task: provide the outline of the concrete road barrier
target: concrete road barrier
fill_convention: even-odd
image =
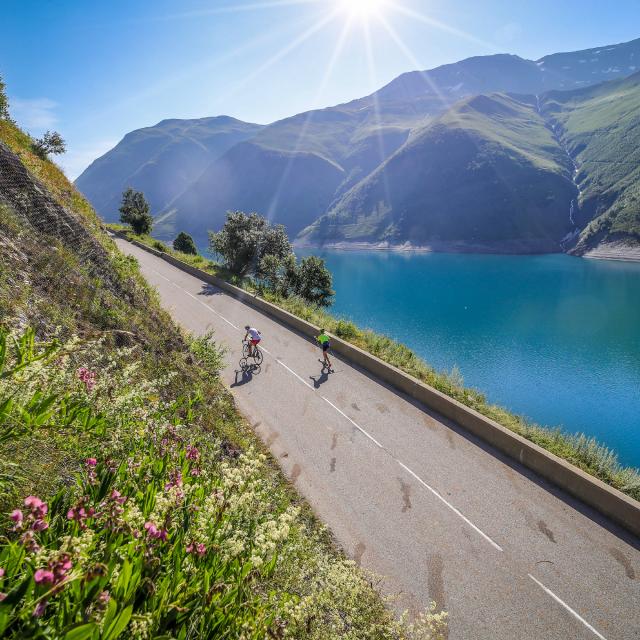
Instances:
[[[626,495],[483,415],[352,344],[332,335],[332,350],[369,373],[432,410],[440,414],[609,518],[640,538],[640,503]],[[207,272],[187,264],[168,254],[156,250],[137,241],[131,241],[137,246],[161,258],[179,269],[221,289],[244,302],[311,338],[318,336],[319,328],[300,318]],[[117,234],[126,239],[124,234]]]

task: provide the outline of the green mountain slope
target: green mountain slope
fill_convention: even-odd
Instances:
[[[104,219],[108,221],[117,221],[122,191],[129,186],[144,192],[154,213],[159,212],[177,195],[199,176],[209,163],[234,145],[253,136],[261,129],[260,125],[245,123],[226,116],[193,120],[165,120],[154,126],[134,131],[126,135],[116,147],[90,165],[76,181],[76,185],[85,195]]]
[[[235,147],[222,157],[210,165],[201,178],[163,213],[157,218],[154,228],[154,235],[161,239],[172,239],[180,229],[189,232],[199,244],[207,244],[207,230],[222,227],[228,210],[261,211],[270,216],[273,211],[277,211],[276,221],[298,231],[299,225],[311,223],[324,208],[343,176],[341,167],[314,153],[295,153],[264,148],[249,141]]]
[[[238,209],[257,211],[286,226],[290,234],[294,235],[318,218],[324,212],[335,197],[374,169],[406,140],[413,126],[425,119],[425,113],[398,109],[381,116],[372,107],[357,111],[342,109],[330,109],[311,112],[280,121],[264,129],[251,140],[236,146],[212,163],[192,185],[173,201],[158,218],[155,233],[161,238],[169,239],[176,230],[187,229],[201,242],[206,241],[206,231],[222,226],[227,210]]]
[[[554,127],[560,140],[575,163],[577,171],[575,178],[581,192],[575,214],[577,228],[580,232],[573,251],[580,254],[599,246],[614,243],[640,245],[640,72],[627,79],[605,83],[596,87],[572,92],[551,92],[541,98],[542,113]]]
[[[330,212],[302,233],[301,238],[305,242],[382,241],[432,246],[437,249],[455,249],[520,252],[559,251],[561,239],[571,230],[568,213],[575,188],[570,180],[571,164],[540,116],[532,99],[495,95],[466,99],[417,133],[382,166],[337,201]]]
[[[203,243],[207,229],[218,229],[227,210],[241,208],[255,210],[285,224],[290,234],[295,234],[334,207],[347,191],[374,171],[406,142],[407,139],[460,100],[478,94],[507,93],[540,94],[550,89],[574,89],[632,73],[637,60],[640,60],[640,40],[590,50],[554,54],[536,61],[503,54],[471,58],[426,71],[407,72],[370,96],[322,110],[311,111],[274,123],[254,134],[250,145],[242,144],[213,159],[207,169],[198,164],[198,170],[185,172],[185,179],[171,180],[171,170],[165,171],[153,161],[145,164],[145,180],[133,185],[143,190],[162,191],[162,197],[152,201],[154,213],[159,213],[157,234],[164,239],[181,229],[189,229]],[[122,178],[113,184],[107,170],[98,182],[98,175],[82,176],[77,183],[102,212],[102,198],[108,199],[113,210],[122,190]],[[180,163],[167,162],[167,166],[188,167],[189,162],[185,155]],[[186,174],[198,174],[186,185]]]

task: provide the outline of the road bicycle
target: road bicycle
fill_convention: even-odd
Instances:
[[[245,370],[248,368],[259,369],[263,361],[263,354],[258,345],[253,346],[247,341],[243,341],[242,357],[239,364],[241,369]]]

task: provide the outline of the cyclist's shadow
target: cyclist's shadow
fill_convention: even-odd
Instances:
[[[258,365],[251,365],[245,367],[240,370],[235,370],[235,378],[234,382],[229,386],[232,388],[242,386],[249,383],[253,380],[254,375],[260,372]],[[239,378],[239,374],[241,374],[240,380]]]
[[[328,381],[329,377],[329,372],[327,368],[323,366],[320,376],[316,377],[317,376],[308,376],[313,381],[315,389],[320,389],[321,385]]]

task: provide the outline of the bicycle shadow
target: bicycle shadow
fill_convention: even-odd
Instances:
[[[240,387],[249,383],[254,379],[254,375],[258,375],[261,371],[260,365],[249,365],[239,370],[235,370],[235,378],[234,382],[230,386],[230,388]],[[239,374],[242,376],[239,379]]]

